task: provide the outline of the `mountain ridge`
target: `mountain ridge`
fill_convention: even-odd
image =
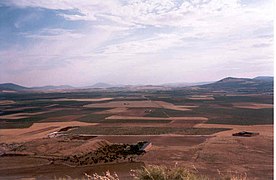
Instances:
[[[274,77],[266,76],[257,76],[259,77],[251,78],[243,78],[227,77],[213,83],[199,86],[201,88],[209,89],[214,91],[221,90],[228,92],[230,91],[233,92],[245,92],[243,93],[250,92],[257,92],[255,93],[262,92],[260,93],[269,92],[273,92],[273,87]]]
[[[169,83],[158,85],[121,85],[116,85],[105,83],[100,82],[95,84],[91,86],[79,87],[75,87],[68,85],[61,85],[57,86],[51,85],[35,87],[27,87],[23,86],[13,83],[4,83],[0,84],[0,91],[19,91],[17,92],[24,91],[40,91],[63,90],[86,89],[104,89],[119,88],[123,88],[144,87],[145,89],[149,86],[152,90],[152,87],[159,87],[157,88],[164,87],[174,88],[181,87],[194,87],[207,88],[215,90],[217,89],[224,90],[232,90],[235,88],[247,90],[245,89],[266,89],[271,91],[273,89],[273,85],[274,77],[272,76],[258,76],[254,78],[247,78],[227,77],[214,82],[209,82],[187,83]]]

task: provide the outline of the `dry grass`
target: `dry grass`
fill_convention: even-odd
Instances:
[[[112,174],[108,171],[103,175],[100,175],[96,173],[92,175],[89,175],[85,173],[84,176],[85,177],[79,178],[73,178],[69,176],[67,176],[63,178],[54,178],[57,180],[120,180],[117,174],[116,173]]]
[[[176,166],[174,167],[170,167],[154,165],[151,165],[139,170],[132,170],[131,172],[131,176],[132,176],[134,180],[211,180],[207,176],[199,175],[198,172],[192,172],[188,170],[185,168]],[[120,180],[119,176],[116,173],[112,174],[108,171],[105,174],[101,175],[99,175],[96,173],[92,175],[84,174],[85,176],[80,179],[87,180]],[[221,180],[247,180],[247,173],[241,174],[237,172],[233,172],[227,173],[227,175],[222,174],[219,170],[218,173],[218,177],[214,179]],[[73,180],[75,179],[68,176],[65,178],[58,178],[58,180]]]
[[[169,168],[165,166],[159,166],[156,165],[152,166],[144,167],[143,169],[139,170],[133,171],[133,175],[134,179],[139,180],[204,180],[206,179],[207,180],[208,178],[194,173],[184,168],[175,166],[176,167],[170,168]]]
[[[225,174],[221,173],[218,169],[218,173],[222,180],[247,180],[247,178],[248,180],[247,173],[242,173],[230,171]]]

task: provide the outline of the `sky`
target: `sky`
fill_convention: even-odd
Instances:
[[[62,85],[85,86],[100,82],[115,84],[157,84],[181,82],[203,82],[217,80],[228,76],[237,77],[253,77],[263,75],[273,75],[273,0],[136,0],[0,0],[0,83],[9,82],[27,86]]]

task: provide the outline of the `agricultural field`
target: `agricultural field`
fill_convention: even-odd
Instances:
[[[273,0],[160,0],[29,0],[0,0],[0,170],[0,180],[130,180],[267,180],[274,179],[274,74],[273,47],[274,31]]]
[[[0,175],[5,178],[26,178],[35,177],[46,178],[62,177],[62,172],[69,172],[70,177],[81,177],[84,173],[101,172],[108,169],[116,171],[120,177],[128,179],[129,175],[127,170],[138,168],[148,164],[162,164],[171,166],[177,163],[182,165],[191,170],[196,169],[199,173],[212,177],[216,177],[218,170],[223,173],[230,171],[244,173],[251,177],[259,179],[264,176],[269,180],[273,175],[273,95],[263,94],[224,93],[209,91],[192,91],[188,89],[174,90],[126,91],[98,91],[36,93],[0,93]],[[139,142],[149,142],[153,145],[148,151],[138,154],[128,160],[116,159],[118,154],[112,152],[107,155],[113,160],[106,160],[105,154],[95,155],[102,149],[111,149],[115,147],[120,149],[120,153],[126,152],[127,147],[132,147]],[[231,136],[238,131],[251,131],[259,133],[258,136],[247,138]],[[34,172],[29,169],[40,166],[40,169]],[[8,172],[12,172],[12,177]],[[100,162],[96,164],[92,162]]]

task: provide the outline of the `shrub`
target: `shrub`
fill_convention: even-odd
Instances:
[[[140,180],[201,180],[208,179],[204,177],[193,173],[184,168],[178,167],[170,168],[163,166],[150,166],[146,167],[142,168],[144,169],[134,171],[133,175],[135,179]]]

